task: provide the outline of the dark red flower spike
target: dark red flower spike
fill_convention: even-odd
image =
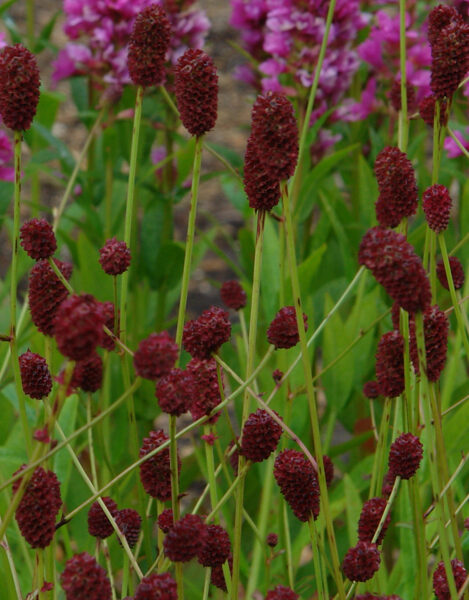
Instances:
[[[173,367],[178,355],[178,347],[173,339],[168,332],[164,331],[160,333],[152,333],[145,339],[140,342],[133,359],[135,371],[139,376],[147,379],[154,380],[167,374]]]
[[[85,552],[76,555],[67,561],[65,568],[60,577],[60,582],[65,594],[67,600],[111,600],[112,594],[111,586],[104,568],[100,566],[94,558]]]
[[[54,232],[50,224],[44,219],[40,219],[34,218],[23,225],[20,230],[20,235],[21,245],[28,255],[35,260],[42,259],[46,259],[53,255],[57,248],[57,244]]]
[[[129,268],[131,260],[131,253],[125,242],[116,240],[116,238],[113,238],[106,241],[105,245],[99,250],[100,256],[99,261],[105,273],[114,276],[124,273]]]
[[[19,361],[22,387],[25,394],[35,399],[41,399],[48,396],[52,388],[52,378],[46,360],[38,354],[28,351],[19,356]]]
[[[349,549],[343,561],[342,566],[343,571],[347,578],[352,581],[363,582],[367,581],[372,578],[375,572],[379,569],[380,563],[380,553],[376,545],[363,541],[359,541],[355,547]]]
[[[389,454],[388,465],[390,474],[395,477],[400,477],[403,479],[409,479],[415,474],[418,469],[423,456],[423,446],[419,439],[411,433],[403,433],[392,443]]]
[[[299,336],[295,308],[292,306],[285,306],[276,315],[269,327],[267,333],[267,337],[270,344],[274,345],[276,349],[283,348],[287,349],[296,345],[299,340]],[[306,331],[308,327],[307,322],[307,316],[303,313],[303,319]]]
[[[231,325],[227,311],[213,305],[212,307],[204,311],[197,319],[188,321],[184,326],[182,340],[183,348],[194,358],[203,360],[210,358],[212,353],[217,351],[226,342],[230,339],[231,331]]]

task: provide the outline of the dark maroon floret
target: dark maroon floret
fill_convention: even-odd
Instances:
[[[298,128],[294,113],[293,106],[286,96],[276,92],[268,92],[263,96],[258,96],[253,106],[251,123],[252,129],[251,135],[255,153],[271,177],[279,180],[288,178],[294,174],[298,156]]]
[[[405,386],[404,369],[404,341],[399,331],[394,330],[383,335],[379,342],[376,355],[376,374],[379,387],[382,395],[392,398],[399,396],[403,391]]]
[[[71,387],[79,388],[86,392],[92,393],[100,389],[102,384],[103,364],[101,357],[94,351],[89,358],[76,362],[73,373],[71,383]]]
[[[165,556],[174,562],[187,562],[196,556],[203,546],[207,533],[207,527],[199,515],[189,514],[177,521],[166,535],[163,542]]]
[[[419,466],[423,456],[423,447],[419,439],[411,433],[403,433],[392,443],[389,454],[388,465],[390,474],[396,477],[400,477],[403,479],[410,479],[416,472]]]
[[[366,382],[363,387],[363,393],[366,398],[370,399],[374,399],[378,398],[381,394],[380,387],[377,381],[372,380],[367,382]]]
[[[378,527],[386,506],[386,501],[384,498],[376,497],[377,498],[372,498],[365,502],[360,515],[358,527],[358,537],[360,541],[371,542]],[[382,543],[391,519],[390,513],[388,514],[378,538],[375,543],[379,545]]]
[[[269,533],[267,536],[266,541],[267,545],[272,548],[274,548],[278,543],[278,535],[274,533]]]
[[[359,263],[370,269],[376,279],[385,289],[392,299],[396,301],[401,307],[411,313],[422,311],[430,304],[431,298],[430,284],[420,258],[416,254],[413,248],[407,241],[404,236],[391,230],[380,227],[373,227],[365,234],[360,245],[359,254]]]
[[[428,380],[432,382],[438,381],[446,363],[448,334],[449,330],[449,323],[445,313],[436,305],[427,308],[424,312],[424,336],[426,352],[426,363],[427,367],[426,372]],[[410,323],[410,352],[415,372],[419,374],[420,370],[417,343],[415,331],[415,323],[412,319]]]
[[[46,259],[37,262],[31,270],[29,278],[29,304],[32,321],[40,332],[48,336],[52,336],[54,332],[54,328],[53,321],[58,308],[68,295],[68,291],[52,270]],[[70,279],[72,272],[72,264],[53,259],[55,263],[66,280]]]
[[[292,589],[282,585],[278,585],[272,590],[268,591],[266,597],[265,595],[265,600],[297,600],[300,596],[292,590]]]
[[[114,303],[107,301],[109,302],[100,302],[100,309],[102,313],[104,321],[104,325],[112,332],[116,334],[114,330],[115,322],[115,314]],[[115,343],[111,336],[104,332],[103,334],[103,338],[101,343],[101,347],[109,351],[113,351],[115,347]]]
[[[188,410],[194,398],[195,392],[195,381],[191,371],[174,368],[167,374],[158,380],[156,387],[156,396],[161,410],[173,416],[179,416]]]
[[[227,559],[231,550],[231,543],[227,531],[219,525],[208,525],[206,528],[206,534],[202,545],[197,554],[199,563],[206,567],[215,567],[223,564]]]
[[[65,568],[60,577],[60,582],[64,591],[66,596],[66,600],[111,600],[111,586],[104,568],[99,565],[94,558],[85,552],[76,555],[67,561]]]
[[[169,447],[167,447],[151,457],[140,465],[140,478],[143,486],[147,494],[163,502],[171,499],[171,482],[170,459]],[[140,458],[146,455],[160,446],[169,439],[162,429],[150,432],[148,437],[144,439],[139,454]],[[179,459],[178,460],[179,471],[181,467]]]
[[[178,60],[174,70],[174,80],[176,100],[182,123],[192,136],[201,136],[212,129],[216,123],[218,102],[218,78],[215,66],[212,59],[202,49],[188,49]]]
[[[93,536],[102,539],[109,537],[114,531],[113,527],[111,523],[101,507],[98,501],[95,501],[91,506],[88,515],[88,532]],[[102,500],[111,514],[114,518],[118,510],[116,502],[111,497],[103,497]]]
[[[432,54],[432,65],[430,85],[432,91],[437,98],[451,98],[469,69],[469,25],[465,24],[460,17],[458,20],[453,20],[439,31],[431,48]]]
[[[269,211],[278,204],[281,195],[279,178],[271,174],[260,159],[257,154],[252,136],[248,139],[245,156],[243,180],[244,188],[249,201],[249,206],[255,210],[260,210]]]
[[[288,449],[279,453],[274,464],[274,476],[286,501],[292,509],[296,517],[301,521],[306,522],[312,517],[316,519],[319,514],[320,505],[319,490],[316,474],[312,465],[301,452],[294,450]]]
[[[428,17],[428,30],[427,35],[430,45],[433,46],[438,42],[442,30],[452,22],[461,22],[461,18],[455,8],[451,6],[446,6],[440,4],[431,10]]]
[[[246,306],[246,293],[239,282],[235,280],[230,280],[224,282],[220,290],[220,294],[222,302],[229,308],[236,310],[238,310]]]
[[[36,260],[41,259],[46,259],[53,255],[57,247],[55,235],[51,226],[44,218],[40,219],[34,218],[23,225],[20,230],[20,235],[21,245],[30,257]]]
[[[204,311],[197,319],[189,321],[184,325],[182,343],[185,349],[193,358],[197,358],[202,360],[210,358],[213,352],[217,352],[221,345],[222,345],[230,339],[231,331],[231,326],[227,311],[213,305],[211,308]]]
[[[438,600],[450,600],[451,598],[444,562],[440,561],[437,567],[433,574],[433,589]],[[461,589],[467,576],[467,572],[462,562],[456,558],[451,561],[451,566],[456,586],[457,592]]]
[[[439,184],[435,184],[426,189],[423,195],[422,202],[427,223],[430,228],[438,234],[445,230],[449,223],[452,200],[446,187]]]
[[[194,357],[188,364],[186,370],[191,373],[194,379],[194,394],[192,402],[189,407],[193,420],[197,420],[205,415],[208,415],[221,401],[220,389],[218,379],[216,361],[212,358],[208,360],[200,360]],[[216,423],[220,413],[215,413],[209,420],[210,423]],[[222,378],[222,383],[224,387],[223,376]]]
[[[21,44],[4,47],[0,53],[0,114],[5,125],[12,130],[21,131],[29,129],[35,115],[40,94],[40,83],[39,72],[35,56]]]
[[[376,203],[376,213],[378,222],[384,227],[396,227],[404,217],[412,216],[416,212],[418,204],[418,191],[413,167],[407,156],[396,147],[385,147],[378,155],[375,162],[374,169],[379,189],[379,197]]]
[[[178,348],[172,337],[165,331],[150,334],[147,338],[141,341],[134,355],[134,364],[135,370],[138,375],[147,379],[154,380],[167,374],[174,365],[178,355]]]
[[[157,521],[158,526],[164,533],[168,533],[174,524],[173,513],[172,508],[164,509],[158,516]]]
[[[376,545],[363,541],[359,541],[355,547],[349,549],[344,559],[342,566],[343,571],[347,578],[352,581],[365,582],[372,578],[375,572],[379,569],[380,563],[380,553]]]
[[[48,396],[52,388],[52,378],[46,360],[38,354],[28,351],[19,356],[19,361],[21,377],[23,392],[32,398],[37,399],[41,399]]]
[[[325,455],[323,455],[323,462],[325,473],[325,477],[327,486],[329,487],[333,480],[334,476],[334,465],[332,461],[329,456]]]
[[[453,282],[455,289],[459,289],[463,287],[465,279],[465,275],[463,267],[461,263],[458,258],[454,256],[450,256],[449,259],[450,269],[452,276]],[[443,260],[440,260],[437,265],[436,272],[439,280],[441,284],[445,289],[449,290],[449,284],[446,276],[446,272]]]
[[[55,525],[56,517],[62,504],[60,492],[60,484],[55,474],[51,471],[46,471],[41,467],[36,467],[26,487],[22,498],[15,512],[15,517],[22,535],[32,548],[46,548],[51,542],[55,532]],[[21,478],[14,482],[13,487],[14,494],[19,489]],[[15,474],[24,469],[23,465]]]
[[[127,509],[118,510],[115,515],[115,521],[117,526],[125,537],[130,548],[133,548],[137,542],[140,533],[141,525],[141,518],[137,511],[131,508]]]
[[[242,455],[248,460],[255,462],[260,462],[268,458],[277,447],[280,438],[282,434],[282,428],[265,410],[259,409],[249,416],[244,425],[242,434],[241,451]]]
[[[89,357],[98,345],[102,343],[104,319],[98,303],[94,297],[88,294],[78,295],[74,294],[62,302],[56,313],[54,320],[54,333],[59,351],[71,360],[79,361]]]
[[[131,259],[131,254],[127,244],[123,241],[119,241],[113,238],[106,241],[105,245],[99,250],[100,256],[99,261],[105,273],[114,276],[124,273],[130,265]]]
[[[274,345],[276,349],[283,348],[287,349],[293,347],[298,343],[299,339],[295,308],[292,306],[286,306],[279,311],[269,326],[267,333],[267,337],[270,344]],[[308,327],[307,322],[307,316],[303,313],[303,319],[306,331]]]
[[[383,497],[388,498],[390,495],[392,491],[395,482],[396,476],[388,470],[385,475],[383,481],[382,488],[381,492]]]
[[[394,109],[398,112],[401,110],[401,82],[400,78],[395,79],[391,88],[389,96],[390,97],[390,101]],[[416,101],[415,88],[408,82],[406,82],[407,110],[408,114],[413,113],[416,107]]]
[[[434,95],[431,95],[426,97],[420,102],[419,107],[419,113],[424,122],[429,126],[433,128],[434,124],[435,106],[437,99]],[[443,127],[447,125],[448,117],[448,105],[446,100],[440,100],[440,126]]]
[[[211,581],[210,579],[211,584],[227,593],[226,581],[224,576],[223,567],[219,565],[211,569]],[[230,573],[232,572],[233,560],[231,553],[228,558],[228,562]]]
[[[165,57],[170,44],[171,32],[171,25],[164,10],[160,5],[153,4],[143,9],[136,17],[129,44],[127,64],[130,76],[135,85],[147,87],[163,83],[165,76]]]
[[[284,375],[284,373],[278,369],[275,369],[272,374],[274,381],[277,385],[280,383]]]
[[[231,454],[229,457],[229,461],[235,475],[239,474],[238,473],[238,469],[239,451],[238,446]],[[231,450],[234,445],[235,445],[234,441],[231,441],[228,446],[228,450]]]
[[[159,574],[154,573],[143,578],[137,587],[133,600],[177,600],[177,584],[168,572]]]

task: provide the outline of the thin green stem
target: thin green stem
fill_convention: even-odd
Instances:
[[[310,534],[312,550],[314,570],[316,578],[317,586],[317,596],[319,600],[326,600],[325,592],[323,584],[323,575],[321,567],[320,558],[320,550],[318,540],[318,534],[316,528],[316,524],[312,516],[308,521],[309,530]]]
[[[8,563],[13,581],[17,598],[17,600],[22,600],[23,597],[21,592],[21,588],[18,576],[16,569],[15,562],[13,557],[6,537],[0,542],[0,547],[4,550]],[[1,524],[1,518],[0,521]]]
[[[130,568],[128,555],[125,552],[124,555],[122,573],[121,596],[122,600],[126,598],[129,585]]]
[[[422,504],[419,484],[414,476],[409,481],[409,487],[408,485],[410,503],[413,511],[413,520],[415,544],[417,552],[419,568],[418,571],[420,597],[425,598],[429,597],[427,569],[427,558],[424,521],[423,516]]]
[[[290,533],[288,516],[287,505],[286,501],[282,497],[282,506],[283,504],[282,517],[283,528],[285,547],[285,557],[288,580],[289,585],[293,590],[294,586],[293,561],[292,552],[291,537]]]
[[[98,482],[96,464],[94,449],[92,427],[90,426],[87,431],[88,437],[88,444],[92,477],[93,485],[98,488]],[[91,395],[92,394],[88,393],[86,402],[87,418],[87,424],[91,423]]]
[[[211,573],[211,569],[210,567],[206,568],[204,583],[204,586],[202,600],[208,600],[209,594],[210,585]]]
[[[112,596],[112,600],[116,600],[116,592],[114,583],[114,579],[112,565],[107,540],[102,540],[102,551],[104,555],[106,563],[107,572],[111,586]]]
[[[381,518],[373,536],[371,543],[376,544],[384,525],[398,491],[401,479],[398,475],[395,479],[391,493],[388,498],[386,504],[385,508],[382,514]]]
[[[38,598],[41,600],[47,600],[47,592],[43,591],[44,581],[44,548],[36,548],[37,568],[37,585],[39,593]]]

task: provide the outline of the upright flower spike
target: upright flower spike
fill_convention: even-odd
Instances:
[[[220,296],[225,306],[234,310],[239,310],[246,306],[246,293],[241,285],[238,281],[234,280],[230,280],[224,282],[221,287],[220,292]]]
[[[403,433],[392,443],[389,453],[388,465],[391,476],[400,477],[403,479],[410,479],[417,471],[423,456],[423,446],[419,439],[411,433]]]
[[[404,341],[402,336],[396,329],[383,335],[379,341],[376,356],[376,374],[380,393],[384,396],[392,398],[399,396],[404,390],[405,385],[404,368]]]
[[[141,528],[141,518],[136,510],[128,508],[126,509],[118,510],[115,515],[115,521],[118,528],[124,536],[130,548],[134,547],[138,540]]]
[[[176,583],[169,573],[152,574],[143,578],[137,587],[134,597],[134,600],[177,600],[177,585]]]
[[[101,507],[98,501],[95,501],[90,508],[87,519],[89,533],[94,537],[104,539],[110,536],[115,531],[111,523]],[[115,501],[109,497],[103,497],[102,500],[114,518],[118,511],[118,507]]]
[[[212,353],[217,351],[219,347],[230,339],[231,331],[231,324],[229,320],[227,311],[213,305],[212,307],[204,311],[197,319],[189,321],[184,325],[182,341],[185,350],[190,353],[193,358],[197,358],[202,360],[210,358]]]
[[[384,498],[376,497],[368,500],[364,503],[359,519],[358,530],[358,537],[360,541],[371,542],[374,536],[386,507],[386,501]],[[378,545],[382,543],[391,519],[390,513],[388,514],[378,538],[375,543]]]
[[[39,331],[45,335],[52,336],[54,332],[54,318],[59,307],[68,295],[68,291],[53,271],[47,260],[39,260],[32,269],[29,276],[29,305],[32,321]],[[72,264],[53,259],[55,263],[66,280],[70,279],[72,272]]]
[[[174,80],[176,100],[182,123],[191,135],[199,137],[211,130],[216,124],[218,103],[218,78],[215,66],[212,59],[201,49],[188,49],[178,60],[174,70]]]
[[[461,18],[455,7],[438,4],[439,5],[431,10],[428,17],[428,29],[427,36],[431,47],[437,44],[442,30],[452,22],[461,22]]]
[[[248,460],[255,462],[260,462],[267,459],[276,449],[282,433],[282,428],[265,410],[259,409],[256,412],[251,414],[247,419],[244,424],[242,435],[241,454]]]
[[[282,585],[278,585],[272,590],[268,591],[266,597],[265,595],[265,600],[297,600],[300,596],[292,590],[292,589]]]
[[[454,256],[450,256],[449,259],[450,268],[455,289],[459,289],[463,287],[465,279],[465,275],[463,266],[458,258]],[[449,284],[446,276],[446,272],[443,260],[439,260],[437,264],[436,270],[437,276],[442,286],[447,290],[449,290]]]
[[[393,83],[391,89],[389,93],[389,97],[391,104],[396,112],[399,112],[401,109],[401,82],[400,78],[396,78]],[[407,82],[406,85],[407,107],[408,114],[413,113],[416,107],[416,97],[415,90],[414,86]]]
[[[171,508],[169,508],[164,510],[158,515],[157,522],[159,529],[164,533],[168,533],[174,524],[173,512]]]
[[[436,233],[440,233],[446,229],[449,223],[452,201],[447,188],[440,184],[434,184],[425,190],[422,199],[422,204],[428,226]]]
[[[116,276],[126,271],[130,265],[131,258],[131,254],[129,249],[124,241],[119,241],[115,238],[110,238],[99,251],[100,255],[99,261],[106,274]]]
[[[188,562],[198,554],[203,546],[207,533],[207,527],[199,515],[189,514],[176,521],[163,540],[164,553],[172,562]]]
[[[102,313],[104,321],[104,325],[112,332],[116,334],[115,330],[115,308],[112,302],[107,301],[100,303],[100,309]],[[113,351],[115,347],[115,343],[111,336],[104,332],[100,347],[101,347],[109,351]]]
[[[449,326],[449,321],[444,312],[440,310],[438,306],[434,305],[427,308],[423,313],[424,335],[426,354],[426,365],[427,377],[429,381],[434,382],[438,381],[446,362]],[[417,342],[415,335],[415,322],[410,320],[410,354],[415,371],[418,375],[420,372]]]
[[[209,414],[221,401],[221,397],[218,379],[216,362],[213,358],[206,360],[201,360],[194,358],[187,364],[187,369],[193,377],[194,382],[193,397],[189,407],[193,420],[197,420],[203,416]],[[214,423],[218,418],[220,413],[217,413],[210,418],[209,422]]]
[[[231,543],[227,531],[222,527],[218,525],[208,525],[206,529],[206,534],[202,545],[197,554],[199,563],[206,567],[214,567],[222,565],[227,560],[231,550]]]
[[[28,351],[20,356],[19,359],[22,387],[25,394],[35,399],[41,399],[48,396],[52,388],[52,378],[46,360],[38,354],[34,353]]]
[[[427,125],[433,128],[434,122],[435,106],[437,99],[433,94],[424,98],[420,103],[418,108],[420,116]],[[440,100],[440,126],[443,127],[447,125],[448,115],[447,109],[448,105],[446,100]]]
[[[98,564],[94,557],[85,552],[76,555],[67,561],[65,568],[60,577],[60,582],[65,593],[66,600],[111,600],[112,593],[110,584],[105,569]]]
[[[180,416],[188,410],[194,398],[194,387],[195,383],[193,375],[190,371],[177,368],[173,368],[170,372],[158,380],[155,394],[158,400],[158,403],[162,411],[174,416]]]
[[[269,326],[267,333],[267,338],[270,344],[274,345],[276,349],[282,348],[287,349],[296,345],[299,340],[298,326],[297,324],[295,308],[292,306],[286,306],[279,311]],[[308,327],[307,320],[307,316],[303,313],[303,319],[306,332]]]
[[[40,93],[39,91],[40,83],[39,72],[35,56],[20,43],[13,46],[6,46],[0,53],[0,114],[5,125],[12,130],[19,131],[28,130],[35,115]]]
[[[249,206],[255,210],[260,210],[269,211],[278,204],[281,195],[280,188],[280,182],[278,177],[273,177],[257,154],[254,142],[252,136],[248,139],[244,162],[244,170],[243,177],[244,189],[248,198]]]
[[[405,153],[401,152],[398,147],[385,147],[378,155],[375,162],[374,169],[379,189],[379,197],[376,203],[376,213],[378,221],[382,227],[396,227],[404,217],[409,217],[416,213],[418,202],[418,193],[414,170]]]
[[[48,258],[53,255],[57,247],[55,235],[51,226],[45,219],[39,219],[35,218],[23,224],[20,230],[20,235],[21,245],[28,255],[35,260]]]
[[[469,69],[469,26],[460,18],[453,20],[439,31],[434,42],[431,47],[432,53],[432,65],[430,86],[432,91],[437,98],[451,98]]]
[[[154,380],[167,374],[173,366],[177,358],[178,352],[178,347],[168,332],[164,331],[160,333],[152,333],[145,339],[140,342],[133,359],[135,370],[138,375],[147,379]]]
[[[375,572],[379,569],[380,563],[380,553],[376,545],[363,541],[359,541],[355,547],[349,549],[343,561],[342,568],[346,577],[352,581],[363,582],[367,581],[372,578]]]
[[[101,357],[95,352],[94,352],[87,358],[76,362],[72,376],[71,387],[79,388],[86,392],[92,393],[95,392],[101,388],[102,382],[103,363]]]
[[[287,179],[294,174],[298,157],[298,126],[294,114],[293,106],[286,96],[275,92],[269,92],[263,96],[258,96],[253,107],[251,124],[252,128],[252,140],[253,146],[259,160],[264,166],[269,175],[274,179],[282,180]]]
[[[146,87],[163,83],[165,76],[165,70],[164,66],[166,54],[169,48],[171,36],[171,26],[163,8],[157,4],[151,4],[139,13],[135,21],[129,44],[127,64],[130,77],[135,85]]]
[[[140,478],[146,493],[155,498],[163,502],[171,499],[171,480],[170,457],[169,448],[165,448],[144,462],[140,465]],[[169,440],[169,439],[162,429],[149,432],[149,436],[144,439],[139,454],[139,458],[143,457]],[[181,465],[178,459],[178,466],[180,471]]]
[[[443,561],[439,562],[437,567],[433,574],[433,589],[438,600],[450,600],[451,596],[445,568]],[[455,581],[457,592],[461,589],[467,576],[467,572],[462,562],[456,558],[451,561],[451,567]]]

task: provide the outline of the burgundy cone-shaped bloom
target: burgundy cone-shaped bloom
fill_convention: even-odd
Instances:
[[[197,358],[202,360],[210,358],[211,354],[219,349],[219,347],[230,339],[231,331],[231,324],[229,320],[227,311],[213,305],[212,307],[204,311],[197,319],[189,321],[184,325],[182,343],[185,349],[193,358]]]
[[[60,581],[66,596],[66,600],[110,600],[112,596],[111,586],[104,568],[99,565],[94,558],[84,551],[83,553],[76,555],[67,561],[65,568],[60,577]]]
[[[289,178],[294,173],[298,157],[298,128],[294,113],[293,106],[286,96],[276,92],[268,92],[263,96],[258,96],[253,106],[251,123],[252,129],[251,137],[254,148],[258,158],[263,164],[272,178],[281,180]]]
[[[329,456],[325,455],[323,455],[323,462],[325,474],[326,483],[328,487],[329,487],[333,480],[334,476],[334,465],[332,461]]]
[[[268,591],[266,597],[265,595],[265,600],[297,600],[300,596],[292,590],[292,589],[282,585],[278,585],[272,590]]]
[[[169,448],[167,447],[151,457],[140,465],[140,478],[143,486],[147,494],[163,502],[171,498],[171,483],[170,460]],[[140,458],[146,455],[169,440],[169,439],[162,429],[150,432],[148,437],[144,438],[142,446],[139,453]],[[178,466],[180,471],[181,465],[178,457]]]
[[[430,85],[432,91],[437,98],[451,98],[469,69],[469,26],[460,18],[452,21],[440,30],[434,42],[431,46],[432,56],[432,65]]]
[[[228,534],[224,528],[218,525],[208,525],[206,528],[206,534],[202,545],[197,555],[199,563],[206,567],[215,567],[221,565],[227,560],[231,550],[231,543]]]
[[[114,531],[113,527],[111,523],[101,507],[98,501],[95,501],[91,506],[88,515],[88,532],[94,537],[104,539],[110,536]],[[110,497],[103,497],[102,499],[112,516],[114,517],[118,511],[117,503]]]
[[[15,517],[22,535],[32,548],[46,548],[51,542],[55,532],[55,525],[56,517],[62,504],[60,492],[60,484],[55,474],[51,471],[46,471],[41,467],[36,467],[25,489],[24,494],[16,510]],[[13,483],[13,492],[15,493],[21,484],[21,478]]]
[[[156,396],[161,410],[173,416],[180,416],[188,410],[194,398],[195,388],[195,382],[191,371],[174,368],[167,374],[158,380],[156,387]]]
[[[446,229],[449,223],[452,201],[450,197],[449,192],[445,186],[439,184],[435,184],[426,189],[423,195],[422,202],[424,211],[428,226],[437,233],[440,233]]]
[[[437,99],[433,94],[424,98],[420,103],[418,108],[420,116],[423,120],[428,126],[433,127],[434,123],[435,108],[435,104]],[[442,127],[447,125],[448,118],[448,114],[447,110],[448,106],[446,100],[440,100],[440,126]]]
[[[243,180],[245,191],[249,201],[249,206],[255,210],[260,210],[269,211],[278,204],[281,195],[280,188],[280,179],[276,176],[272,176],[271,172],[265,166],[261,159],[258,157],[253,136],[248,139],[245,156]]]
[[[174,524],[173,512],[171,508],[163,510],[158,516],[157,521],[158,526],[164,533],[168,533]]]
[[[352,581],[365,582],[372,578],[375,572],[379,569],[380,563],[380,553],[376,545],[363,541],[359,541],[355,547],[349,549],[343,561],[342,568],[346,577]]]
[[[378,155],[375,162],[374,169],[379,189],[379,197],[376,203],[376,213],[378,221],[382,227],[396,227],[404,217],[412,216],[416,212],[418,204],[418,191],[413,167],[407,156],[396,147],[385,147]]]
[[[395,482],[396,476],[388,470],[385,475],[383,481],[382,488],[381,492],[383,497],[387,498],[390,496]]]
[[[106,274],[116,276],[125,272],[130,265],[131,259],[131,254],[127,244],[123,241],[119,241],[111,237],[99,251],[100,255],[99,261]]]
[[[23,131],[29,129],[35,115],[40,93],[39,89],[40,85],[39,72],[35,56],[20,43],[13,46],[6,46],[0,53],[0,114],[4,123],[8,128],[18,131]]]
[[[133,600],[177,600],[177,584],[168,572],[159,574],[154,573],[143,578],[137,587]]]
[[[47,260],[40,260],[35,264],[30,273],[29,280],[29,304],[32,321],[40,332],[48,336],[52,336],[54,332],[54,328],[53,321],[58,308],[68,295],[68,291],[54,273]],[[55,263],[66,280],[70,279],[72,271],[72,264],[53,259]]]
[[[115,521],[118,528],[125,537],[130,548],[133,548],[137,542],[140,533],[141,525],[141,518],[136,510],[128,508],[126,509],[118,510],[115,515]]]
[[[399,436],[392,444],[390,449],[388,461],[389,473],[395,477],[399,476],[403,479],[410,479],[416,472],[419,466],[423,456],[423,447],[419,439],[411,433],[404,433]]]
[[[218,102],[218,78],[215,66],[212,59],[202,49],[188,49],[178,60],[174,70],[174,79],[176,100],[182,123],[191,135],[199,137],[212,129],[216,123]]]
[[[394,80],[393,84],[390,91],[389,96],[391,104],[396,112],[399,112],[401,109],[401,81],[399,78]],[[416,107],[416,100],[415,89],[408,81],[406,84],[407,106],[407,110],[408,114],[413,113]]]
[[[274,464],[274,476],[280,488],[282,494],[297,518],[301,521],[306,522],[312,517],[316,519],[319,514],[320,505],[319,494],[319,489],[316,474],[312,465],[301,452],[292,449],[288,449],[279,453]]]
[[[405,386],[404,369],[404,339],[398,331],[394,330],[383,335],[379,342],[376,355],[376,374],[379,387],[382,395],[392,398],[400,395],[403,391]]]
[[[100,389],[102,384],[103,364],[101,357],[94,351],[89,358],[76,362],[73,373],[71,383],[71,387],[76,387],[82,389],[83,391],[92,393]]]
[[[102,313],[104,321],[104,324],[111,332],[116,333],[114,330],[115,310],[113,302],[100,302],[100,309]],[[107,349],[105,350],[112,351],[115,347],[115,343],[111,336],[104,332],[103,334],[103,338],[101,342],[101,347]]]
[[[208,360],[200,360],[194,357],[188,364],[186,370],[192,375],[194,384],[194,395],[191,403],[189,407],[193,420],[197,420],[203,416],[210,414],[213,409],[221,402],[221,398],[218,379],[216,361],[212,358]],[[213,424],[219,418],[219,413],[215,413],[208,421]]]
[[[93,296],[88,294],[78,295],[74,294],[62,302],[56,313],[54,320],[54,333],[60,353],[72,360],[78,361],[88,358],[102,341],[103,335],[104,318],[98,302]]]
[[[440,4],[431,10],[428,17],[428,30],[427,34],[429,42],[432,48],[438,41],[442,30],[452,22],[461,22],[461,18],[456,8]]]
[[[366,398],[370,399],[374,399],[378,398],[381,394],[380,386],[379,385],[377,381],[371,380],[370,380],[363,385],[363,393]]]
[[[433,590],[438,600],[450,600],[451,596],[445,568],[443,561],[439,562],[437,567],[433,574]],[[462,562],[456,558],[451,561],[451,566],[456,586],[457,592],[461,589],[467,576],[467,572]]]
[[[211,568],[211,579],[210,581],[212,585],[226,592],[227,592],[226,582],[225,579],[223,569],[221,565]],[[228,563],[231,574],[232,572],[233,562],[233,558],[231,553],[228,558]]]
[[[298,326],[297,325],[295,308],[292,306],[286,306],[279,311],[271,323],[267,331],[267,337],[270,344],[274,345],[276,349],[281,348],[287,349],[296,345],[299,340]],[[307,322],[307,316],[303,313],[303,319],[306,331],[308,327]]]
[[[135,370],[138,375],[147,379],[154,380],[167,374],[173,366],[178,356],[178,348],[172,337],[165,331],[158,333],[152,333],[145,339],[141,341],[135,354],[133,359]]]
[[[235,475],[239,474],[238,473],[238,467],[239,455],[240,455],[238,447],[236,447],[236,449],[231,453],[229,457],[229,461]],[[231,441],[228,446],[228,450],[231,450],[235,444],[235,442]]]
[[[127,64],[130,76],[134,84],[146,87],[163,83],[165,76],[165,57],[170,44],[171,32],[171,25],[161,5],[153,4],[143,9],[136,17],[129,44]]]
[[[189,514],[176,521],[163,540],[164,553],[172,562],[187,562],[196,556],[203,546],[207,532],[207,527],[199,515]]]
[[[427,374],[428,381],[434,382],[438,381],[446,362],[447,350],[447,343],[449,327],[449,322],[444,312],[436,305],[427,308],[424,312],[424,335],[426,352]],[[414,367],[415,373],[420,374],[417,343],[415,333],[415,321],[410,321],[410,353]]]
[[[20,370],[23,392],[32,398],[37,399],[41,399],[48,396],[52,388],[52,378],[46,360],[38,354],[28,351],[19,357]]]
[[[255,462],[260,462],[268,458],[276,449],[282,433],[282,428],[265,410],[259,409],[256,412],[249,415],[244,425],[242,434],[241,453],[248,460]]]
[[[238,310],[246,306],[246,293],[239,282],[235,280],[230,280],[224,282],[220,290],[220,294],[222,302],[229,308],[236,310]]]
[[[371,542],[378,527],[386,506],[386,501],[384,498],[376,497],[370,499],[364,503],[359,519],[358,530],[358,537],[360,541]],[[383,540],[392,517],[388,513],[382,529],[376,542],[377,546],[381,544]]]
[[[272,548],[274,548],[278,543],[278,535],[274,533],[269,533],[267,536],[266,541],[267,545]]]
[[[396,301],[400,306],[409,312],[416,312],[424,310],[431,300],[430,285],[421,260],[415,253],[413,247],[409,244],[404,236],[391,230],[378,227],[373,227],[365,234],[360,245],[359,254],[359,263],[370,269],[376,279],[385,289],[392,299]]]
[[[450,256],[449,259],[450,269],[455,289],[459,289],[463,287],[465,279],[465,275],[463,267],[461,263],[458,258],[454,256]],[[440,260],[437,265],[436,272],[439,280],[441,284],[445,289],[449,290],[449,285],[443,260]]]
[[[40,219],[34,218],[23,225],[20,230],[20,235],[21,245],[28,255],[35,260],[48,258],[53,255],[57,247],[55,235],[51,226],[45,219]]]

